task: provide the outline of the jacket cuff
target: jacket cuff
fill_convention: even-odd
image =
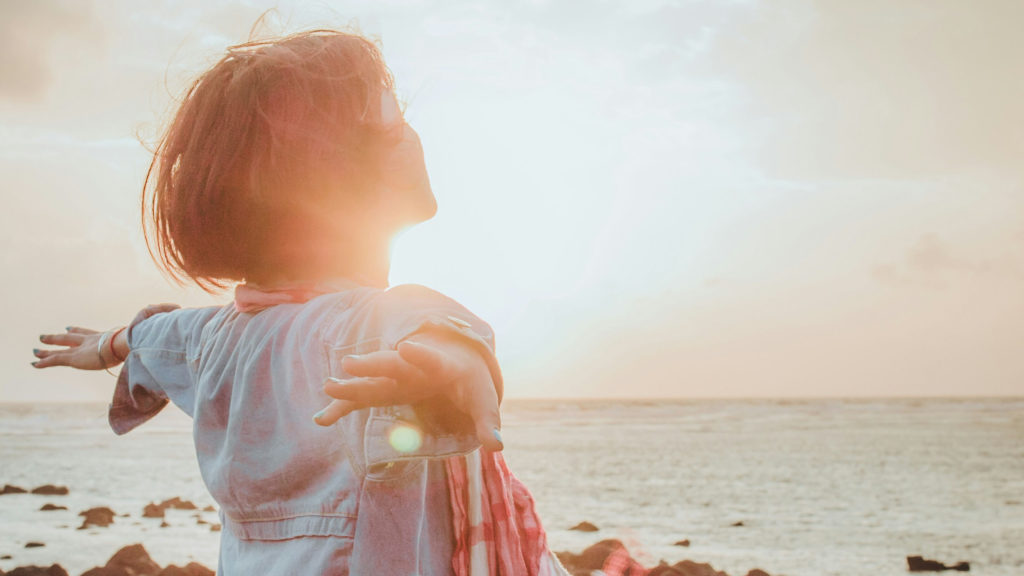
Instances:
[[[132,386],[131,372],[145,369],[141,366],[136,366],[140,361],[131,349],[132,333],[138,323],[162,311],[151,306],[139,311],[127,327],[125,333],[129,348],[128,354],[120,370],[111,403],[108,408],[108,423],[115,434],[122,435],[132,430],[150,419],[166,406],[169,401],[166,397],[140,386]]]

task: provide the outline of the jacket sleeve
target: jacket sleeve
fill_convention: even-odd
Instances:
[[[108,421],[113,431],[119,435],[124,434],[152,418],[170,401],[192,417],[195,397],[195,374],[192,362],[198,359],[198,342],[204,326],[220,308],[216,307],[181,309],[169,311],[151,305],[139,312],[126,329],[129,352],[119,374],[108,413]]]
[[[425,459],[436,459],[468,453],[480,447],[472,418],[460,411],[445,396],[437,396],[412,404],[375,407],[370,408],[364,431],[364,460],[368,478],[378,481],[403,477],[411,468],[421,465]],[[494,335],[489,325],[457,302],[433,290],[417,285],[403,285],[390,288],[376,298],[366,323],[363,339],[373,338],[379,345],[379,349],[394,349],[404,340],[425,331],[436,331],[454,336],[478,352],[488,367],[499,399],[502,395],[503,383],[501,371],[495,356]],[[415,441],[403,446],[393,435],[407,426],[416,432]]]
[[[500,402],[503,396],[503,378],[496,356],[494,332],[488,324],[453,299],[423,286],[410,284],[393,287],[382,296],[381,314],[387,318],[383,333],[385,344],[394,350],[401,341],[421,332],[437,331],[453,335],[479,353],[488,366]]]

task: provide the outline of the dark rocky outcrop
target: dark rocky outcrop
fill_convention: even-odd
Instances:
[[[614,539],[605,539],[587,548],[579,555],[568,552],[560,552],[555,554],[569,572],[575,576],[589,576],[594,570],[602,570],[611,555],[619,555],[621,560],[625,563],[634,565],[639,568],[639,564],[629,556],[628,551],[621,541]]]
[[[595,532],[599,530],[598,526],[586,521],[584,521],[570,528],[570,530],[580,531],[585,532]]]
[[[78,515],[84,517],[82,525],[78,529],[84,529],[90,526],[106,527],[113,523],[115,515],[114,511],[106,507],[96,507],[80,512]]]
[[[160,506],[165,509],[172,508],[170,509],[187,510],[197,510],[197,506],[193,503],[189,501],[180,499],[179,497],[175,497],[160,503]]]
[[[67,571],[63,567],[58,564],[54,564],[49,567],[27,566],[18,567],[7,573],[3,576],[69,576]]]
[[[166,567],[160,572],[158,576],[215,576],[215,572],[204,566],[195,562],[191,562],[184,567],[179,567],[174,565],[170,565]]]
[[[646,576],[682,576],[684,575],[663,561],[661,564],[651,569],[647,572]]]
[[[678,541],[674,543],[675,546],[688,547],[692,544],[691,543],[689,539],[684,539]]]
[[[165,515],[165,509],[158,504],[150,503],[145,506],[143,511],[142,516],[148,518],[163,518]]]
[[[673,565],[672,568],[679,572],[683,576],[729,576],[724,572],[715,570],[709,563],[699,563],[689,560],[684,560]]]
[[[30,493],[40,495],[66,495],[70,493],[66,486],[57,486],[50,484],[46,484],[33,489]]]
[[[142,516],[150,518],[164,518],[166,509],[189,510],[198,510],[197,506],[192,502],[175,497],[159,503],[149,503],[144,508]]]
[[[589,547],[579,554],[568,552],[555,552],[558,559],[573,576],[590,576],[593,571],[605,569],[611,557],[615,555],[615,564],[632,566],[629,570],[637,571],[625,573],[635,573],[645,570],[629,553],[621,541],[613,539],[605,539]],[[697,562],[690,560],[683,560],[671,566],[663,560],[659,565],[646,570],[646,576],[728,576],[726,572],[715,570],[710,564]],[[758,568],[748,571],[747,576],[770,576]]]
[[[44,547],[46,543],[31,541],[25,544],[24,548],[33,548]]]
[[[162,568],[152,560],[142,544],[134,544],[123,548],[112,556],[105,566],[94,568],[82,574],[82,576],[214,576],[214,571],[200,564],[192,562],[183,567],[172,565]]]
[[[160,566],[152,560],[142,544],[133,544],[118,550],[108,561],[105,566],[94,568],[82,574],[82,576],[158,576],[161,570]]]
[[[65,506],[57,505],[50,503],[45,503],[40,509],[40,511],[48,511],[65,510],[69,509]]]
[[[17,494],[25,493],[29,492],[25,489],[14,485],[6,484],[0,492],[0,495],[13,494]]]
[[[954,565],[946,565],[938,561],[926,559],[920,556],[907,556],[908,570],[912,572],[939,571],[951,570],[958,571],[970,571],[970,566],[968,562],[960,562]]]

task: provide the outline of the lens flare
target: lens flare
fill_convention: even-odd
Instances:
[[[403,453],[408,453],[417,450],[422,444],[422,436],[419,430],[407,425],[396,425],[391,431],[389,435],[389,442],[396,451]]]

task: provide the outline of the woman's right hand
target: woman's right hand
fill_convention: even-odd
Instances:
[[[55,366],[65,366],[85,370],[102,370],[108,367],[98,351],[98,344],[105,333],[85,328],[69,326],[64,334],[44,334],[40,336],[40,341],[45,344],[66,347],[62,349],[34,349],[33,354],[40,359],[31,363],[35,368],[45,368]]]

